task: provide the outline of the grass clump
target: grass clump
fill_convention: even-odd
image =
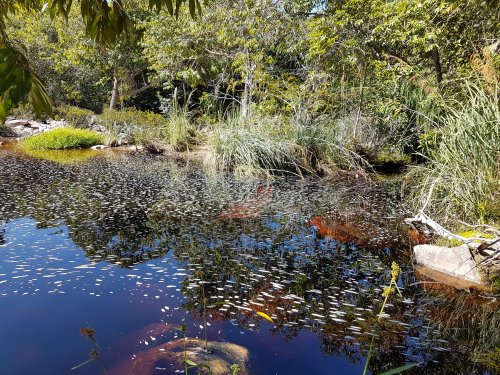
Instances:
[[[369,167],[367,161],[357,153],[344,145],[340,136],[339,128],[338,124],[334,123],[320,121],[320,122],[309,125],[295,125],[295,142],[306,150],[309,156],[309,162],[312,166],[317,168],[320,164],[334,166],[348,170],[357,170]]]
[[[438,128],[440,143],[428,151],[427,162],[424,166],[416,167],[409,176],[418,187],[412,197],[416,207],[430,195],[428,210],[443,220],[450,219],[470,220],[474,222],[497,221],[500,216],[500,111],[498,94],[492,95],[478,87],[468,84],[468,102],[453,107],[449,106],[443,119],[443,127]]]
[[[102,144],[104,140],[104,136],[89,130],[83,129],[78,129],[69,127],[52,130],[32,137],[27,138],[22,142],[22,146],[27,149],[38,150],[55,150],[81,148],[88,148],[95,145]]]
[[[252,119],[253,121],[243,119],[235,115],[229,117],[220,126],[213,131],[209,140],[209,144],[211,151],[205,160],[207,164],[215,170],[226,171],[244,172],[244,174],[257,174],[261,172],[278,174],[285,173],[301,174],[303,170],[308,169],[307,156],[307,150],[288,139],[285,135],[286,131],[269,121]]]
[[[112,146],[126,144],[144,144],[148,138],[152,138],[157,135],[159,129],[166,127],[166,121],[163,116],[151,112],[141,111],[133,109],[126,109],[122,110],[108,110],[98,117],[98,122],[107,130],[108,136],[108,144]]]

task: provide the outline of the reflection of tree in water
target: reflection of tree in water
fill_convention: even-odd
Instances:
[[[5,233],[5,229],[3,228],[1,229],[0,230],[0,245],[4,245],[6,242],[5,238],[4,237]]]
[[[390,279],[387,270],[391,257],[384,252],[370,253],[352,246],[337,246],[329,249],[325,241],[314,239],[307,243],[308,254],[288,250],[282,241],[271,243],[272,235],[258,219],[246,222],[259,237],[252,240],[247,238],[229,244],[224,242],[219,246],[211,246],[210,241],[200,239],[175,250],[176,257],[185,262],[190,275],[182,282],[182,292],[188,298],[184,307],[200,320],[207,316],[214,320],[230,320],[247,329],[259,329],[262,319],[255,313],[260,310],[271,316],[275,324],[271,331],[292,340],[301,330],[309,330],[319,335],[323,352],[327,355],[341,354],[354,363],[359,363],[365,360],[372,335],[377,335],[377,348],[370,364],[370,372],[381,373],[409,362],[423,362],[421,366],[407,373],[439,373],[437,362],[453,360],[455,373],[463,373],[462,368],[473,373],[480,367],[471,364],[468,355],[456,355],[454,343],[442,342],[443,335],[433,324],[440,325],[439,321],[433,321],[431,304],[424,309],[414,302],[421,290],[418,286],[409,287],[404,293],[405,298],[393,297],[387,311],[390,315],[378,321],[377,314],[381,305],[381,288]],[[408,286],[414,281],[408,269],[403,278]],[[290,228],[290,235],[300,232],[300,228]],[[452,344],[454,352],[449,351]]]
[[[71,167],[44,162],[20,159],[12,162],[7,169],[0,169],[0,197],[3,201],[0,211],[5,221],[27,216],[35,218],[40,227],[67,225],[72,240],[83,249],[90,260],[118,262],[125,267],[164,255],[171,251],[190,273],[182,282],[182,291],[187,300],[184,307],[200,319],[209,314],[212,320],[230,320],[247,329],[260,329],[262,319],[255,313],[260,310],[271,316],[275,324],[273,332],[291,340],[305,329],[315,332],[321,340],[321,348],[326,355],[341,354],[356,363],[364,360],[373,333],[377,335],[378,348],[370,363],[370,371],[379,373],[409,361],[425,361],[425,369],[414,370],[436,373],[438,367],[451,360],[458,374],[464,369],[475,371],[467,356],[432,350],[436,346],[446,349],[446,344],[437,341],[443,335],[433,329],[432,321],[453,332],[461,323],[451,317],[456,301],[444,306],[433,299],[424,299],[418,286],[409,287],[404,291],[405,301],[398,297],[392,298],[387,311],[391,315],[378,322],[377,313],[381,303],[381,289],[389,280],[388,269],[393,256],[390,251],[362,249],[353,245],[320,239],[304,220],[308,215],[329,213],[328,201],[343,202],[349,209],[349,219],[363,220],[359,210],[375,223],[378,206],[364,198],[358,203],[347,202],[345,195],[336,192],[329,195],[321,191],[317,196],[311,193],[314,189],[305,185],[292,189],[286,184],[277,183],[272,195],[278,198],[259,208],[265,214],[244,220],[217,220],[218,214],[233,201],[252,194],[256,187],[225,180],[220,183],[194,171],[180,171],[154,163],[123,164],[97,159],[78,167]],[[488,350],[496,342],[488,332],[497,331],[498,315],[485,315],[480,321],[467,314],[462,325],[473,329],[453,338],[468,351],[472,343]],[[403,286],[414,282],[412,272],[408,271],[402,275]],[[390,233],[391,228],[389,223],[383,233]],[[483,341],[475,339],[479,331]],[[309,199],[300,198],[306,193]]]

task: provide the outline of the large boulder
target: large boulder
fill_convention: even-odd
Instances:
[[[414,251],[416,262],[419,264],[446,274],[478,284],[483,284],[478,270],[476,262],[471,253],[467,245],[463,245],[458,247],[451,247],[453,248],[425,244],[414,246]]]

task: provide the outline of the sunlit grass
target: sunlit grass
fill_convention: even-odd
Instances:
[[[443,219],[454,218],[476,222],[480,221],[497,220],[500,216],[500,111],[498,95],[490,95],[477,86],[468,85],[468,102],[449,106],[443,120],[443,126],[436,131],[439,141],[436,146],[429,150],[426,164],[414,169],[410,175],[415,181],[416,193],[412,194],[415,206],[419,206],[421,200],[430,194],[428,210]]]
[[[68,127],[51,130],[22,140],[22,147],[26,149],[37,150],[58,150],[63,149],[86,148],[103,143],[104,139],[104,136],[95,132],[85,129],[79,129]]]

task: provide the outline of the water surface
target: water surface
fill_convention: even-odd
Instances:
[[[248,351],[248,360],[240,365],[248,374],[362,374],[370,344],[373,348],[367,373],[377,374],[408,363],[421,363],[406,373],[445,374],[487,374],[493,372],[472,359],[498,345],[498,306],[457,293],[451,298],[419,284],[411,261],[410,244],[401,220],[407,214],[398,201],[397,190],[347,177],[332,180],[281,178],[271,181],[247,181],[205,173],[201,167],[181,161],[123,153],[107,153],[68,163],[29,157],[10,151],[0,151],[0,331],[2,374],[63,374],[86,359],[93,346],[79,333],[80,327],[93,327],[100,350],[99,360],[74,370],[79,374],[120,373],[143,362],[151,362],[150,373],[167,374],[184,372],[182,361],[173,360],[170,352],[184,333],[174,328],[185,324],[187,338],[235,344]],[[397,281],[401,294],[392,293],[382,316],[378,317],[393,260],[403,269]],[[268,322],[258,311],[272,318]]]

